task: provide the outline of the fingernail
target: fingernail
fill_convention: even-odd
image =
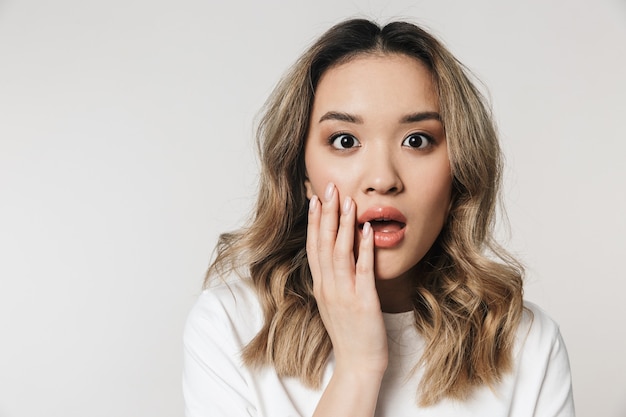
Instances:
[[[310,200],[309,206],[309,210],[310,212],[314,212],[316,210],[318,203],[318,197],[315,195],[314,194]]]
[[[325,191],[325,200],[328,202],[332,199],[334,188],[335,187],[333,183],[329,183]]]
[[[368,239],[370,236],[372,231],[371,226],[372,225],[368,222],[366,222],[363,227],[363,235],[364,239]]]
[[[345,197],[342,207],[342,210],[343,214],[348,214],[350,211],[352,203],[352,201],[350,197]]]

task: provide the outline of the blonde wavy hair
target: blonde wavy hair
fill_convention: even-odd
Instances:
[[[417,280],[413,295],[415,326],[427,343],[419,365],[424,371],[418,395],[420,405],[431,405],[446,397],[463,399],[477,386],[494,386],[511,367],[515,333],[523,311],[521,266],[493,241],[493,225],[501,178],[501,154],[492,117],[482,95],[470,80],[469,73],[439,41],[418,26],[405,22],[394,22],[381,27],[368,20],[356,19],[342,22],[331,28],[308,49],[279,83],[267,103],[257,133],[261,170],[256,207],[248,224],[238,231],[220,235],[215,257],[207,273],[205,287],[215,278],[224,277],[235,272],[250,278],[257,292],[264,315],[264,326],[242,352],[244,363],[250,367],[273,366],[279,375],[299,378],[307,386],[319,388],[332,345],[318,312],[305,247],[308,203],[305,188],[304,144],[316,86],[325,70],[363,54],[403,54],[419,60],[430,69],[438,92],[441,118],[446,132],[453,179],[452,201],[449,216],[435,244],[420,262],[423,275]]]

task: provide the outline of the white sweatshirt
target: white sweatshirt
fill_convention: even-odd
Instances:
[[[187,417],[220,417],[259,416],[272,417],[311,416],[334,369],[334,359],[331,354],[326,369],[322,388],[318,391],[307,388],[294,378],[279,377],[271,367],[258,371],[252,371],[242,365],[240,354],[244,346],[258,333],[263,323],[262,312],[256,294],[247,281],[236,279],[226,284],[218,284],[202,293],[189,315],[184,336],[184,363],[183,390]],[[517,340],[514,352],[514,369],[492,390],[487,387],[478,388],[469,400],[464,401],[444,400],[431,407],[421,408],[417,406],[417,389],[421,375],[420,371],[411,372],[422,354],[424,341],[413,325],[413,313],[384,314],[388,337],[389,365],[382,382],[376,410],[376,417],[426,416],[431,417],[558,417],[574,417],[574,410],[570,370],[567,352],[556,323],[534,304],[526,303],[534,317],[525,312],[517,334]]]

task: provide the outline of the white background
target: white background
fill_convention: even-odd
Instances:
[[[257,170],[252,137],[255,115],[282,73],[314,38],[343,17],[364,16],[377,19],[406,18],[432,29],[489,87],[507,158],[505,199],[510,221],[510,238],[504,243],[528,265],[527,298],[538,302],[559,322],[570,352],[578,416],[622,417],[626,415],[626,309],[624,305],[626,241],[626,4],[623,0],[573,1],[384,1],[246,2],[115,0],[0,1],[0,417],[180,416],[183,408],[180,386],[182,333],[185,317],[199,291],[218,234],[241,225],[254,197]]]

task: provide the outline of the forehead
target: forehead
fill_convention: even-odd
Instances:
[[[313,106],[313,114],[320,111],[327,111],[329,107],[341,107],[333,110],[338,110],[354,112],[359,114],[371,111],[377,111],[392,110],[409,112],[422,111],[438,111],[439,105],[435,85],[432,74],[428,67],[418,59],[400,54],[366,54],[354,57],[347,61],[331,67],[322,75],[316,89]]]

